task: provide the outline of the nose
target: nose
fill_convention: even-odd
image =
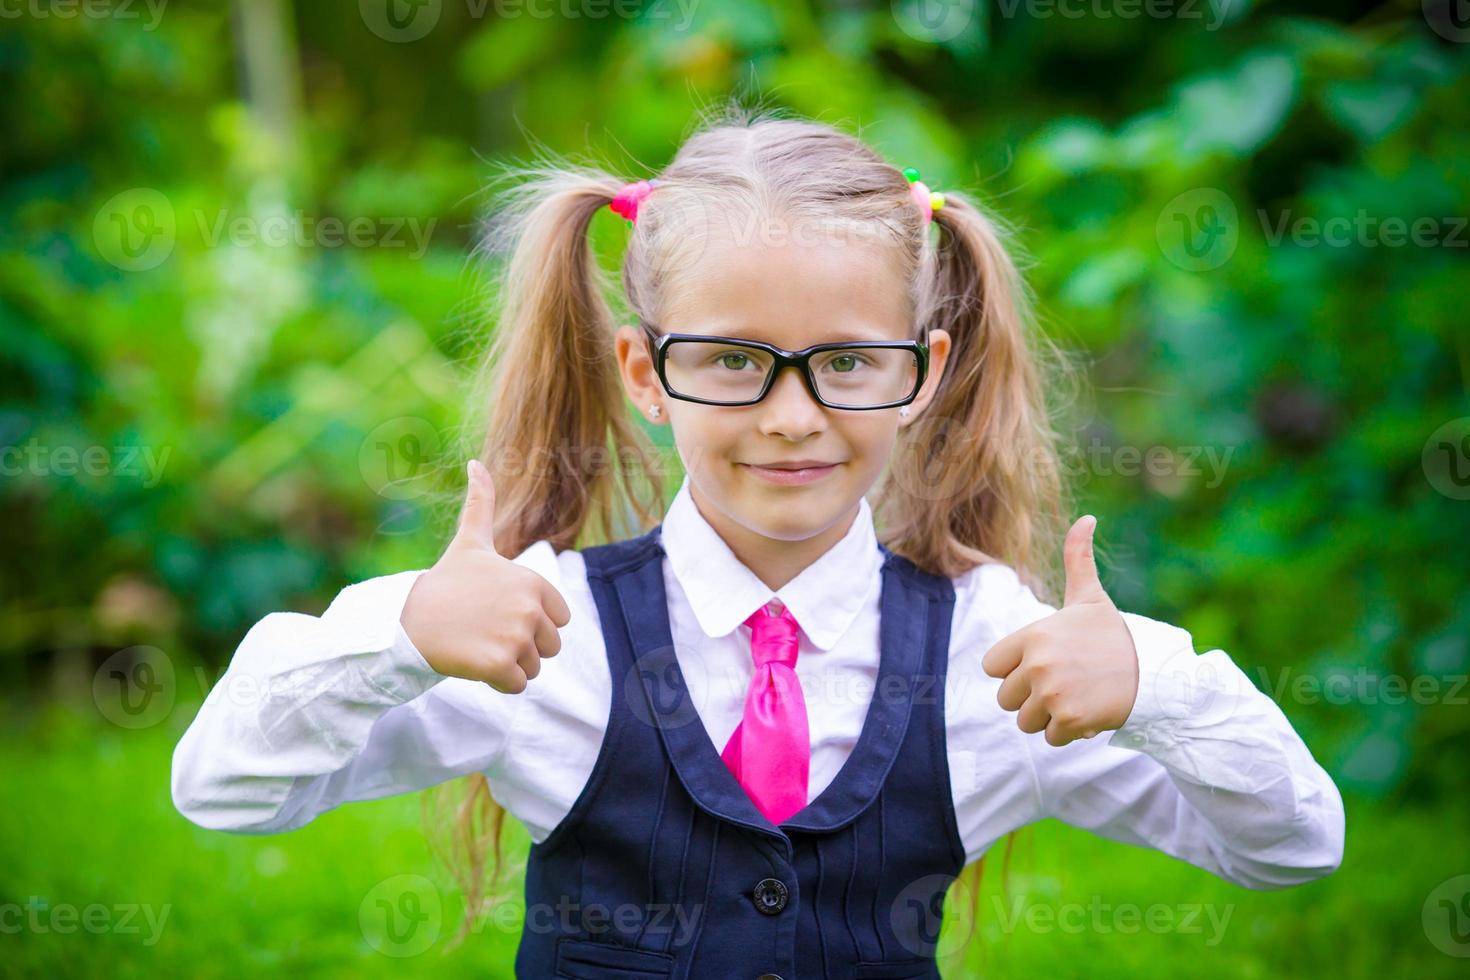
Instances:
[[[793,442],[826,428],[827,422],[825,410],[813,397],[798,367],[789,366],[778,373],[767,396],[757,405],[762,412],[759,427],[763,434],[781,436]]]

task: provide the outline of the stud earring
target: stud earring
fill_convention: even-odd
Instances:
[[[899,412],[900,417],[904,418],[908,418],[911,413],[910,407],[906,405],[900,407]]]
[[[661,406],[656,403],[649,406],[649,412],[652,418],[657,419],[661,416]]]

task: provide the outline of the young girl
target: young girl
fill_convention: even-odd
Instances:
[[[1197,656],[1185,630],[1116,608],[1098,580],[1088,516],[1065,531],[1061,608],[1039,600],[1063,530],[1057,441],[1047,422],[1039,351],[1023,288],[995,226],[966,196],[933,193],[854,138],[821,124],[739,111],[706,122],[655,180],[628,184],[586,167],[544,167],[514,195],[495,244],[511,244],[490,366],[489,428],[453,541],[432,569],[385,576],[345,588],[321,617],[275,612],[249,631],[220,684],[250,676],[261,697],[209,699],[176,748],[172,786],[176,806],[198,826],[253,834],[290,830],[347,801],[386,797],[474,774],[463,820],[497,803],[530,829],[519,977],[935,977],[939,914],[948,884],[1004,834],[1046,816],[1170,854],[1248,888],[1277,888],[1325,876],[1341,862],[1345,819],[1339,793],[1277,707],[1219,649]],[[632,225],[622,278],[634,321],[616,326],[588,239],[592,218],[609,205]],[[624,392],[651,425],[669,425],[686,473],[666,512],[654,452],[622,406]],[[620,515],[641,522],[616,541]]]

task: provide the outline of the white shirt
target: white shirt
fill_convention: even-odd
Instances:
[[[572,610],[559,652],[519,696],[498,692],[483,683],[440,675],[424,660],[398,622],[418,570],[380,577],[344,588],[320,617],[287,612],[270,613],[250,630],[173,753],[172,793],[176,808],[201,827],[256,834],[294,829],[342,803],[413,791],[477,771],[485,773],[495,799],[542,841],[570,809],[591,773],[609,717],[611,682],[601,627],[580,551],[555,551],[542,539],[513,559],[551,581]],[[1340,793],[1277,707],[1220,649],[1196,655],[1189,632],[1138,614],[1122,613],[1139,655],[1139,695],[1125,726],[1115,732],[1057,747],[1022,731],[995,699],[1000,682],[980,669],[983,655],[999,638],[1052,613],[1007,565],[991,563],[957,575],[944,705],[952,800],[968,862],[1020,825],[1051,817],[1126,843],[1153,847],[1248,888],[1282,887],[1330,873],[1343,858],[1344,814]],[[773,599],[789,606],[801,630],[796,670],[807,704],[811,742],[809,800],[828,786],[856,744],[877,678],[881,557],[867,500],[846,536],[775,593],[738,560],[693,502],[687,476],[662,522],[663,570],[676,657],[713,746],[722,749],[740,719],[753,667],[746,617]]]

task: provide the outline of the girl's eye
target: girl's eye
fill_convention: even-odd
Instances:
[[[748,360],[748,356],[744,354],[736,352],[728,352],[717,357],[717,361],[723,366],[733,370],[740,370]],[[735,363],[730,363],[731,359],[735,359]]]
[[[843,352],[835,355],[828,360],[825,367],[838,373],[852,373],[864,364],[873,363],[867,358],[854,352]]]

